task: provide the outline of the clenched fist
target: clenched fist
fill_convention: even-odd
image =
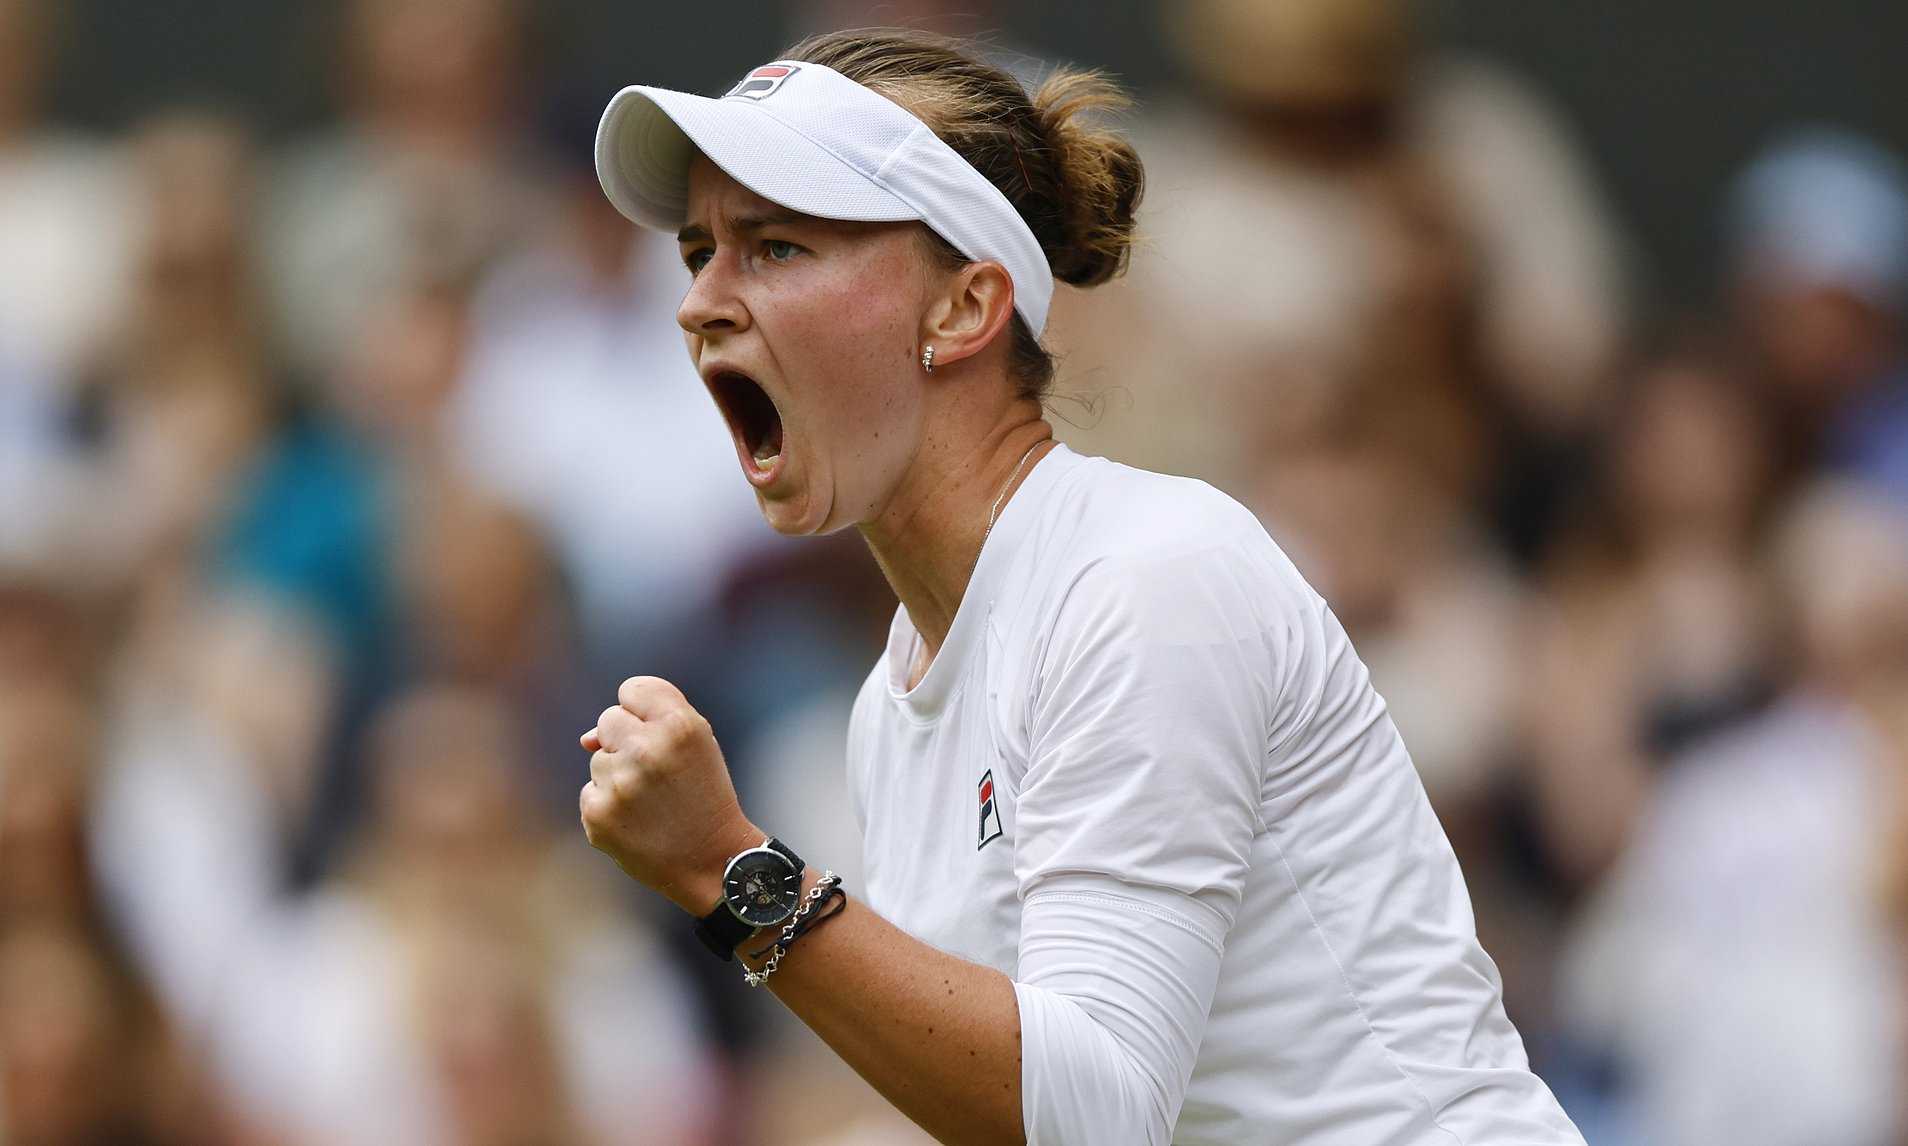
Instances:
[[[673,684],[655,677],[632,677],[620,685],[617,704],[606,709],[580,743],[591,753],[591,781],[582,788],[579,801],[582,824],[590,844],[613,858],[625,872],[699,917],[720,899],[723,869],[730,856],[762,842],[764,835],[742,815],[726,764],[709,725]]]

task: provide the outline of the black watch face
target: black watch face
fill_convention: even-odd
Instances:
[[[737,916],[753,927],[767,927],[782,924],[793,914],[800,902],[802,875],[786,858],[771,850],[764,848],[743,853],[732,862],[726,874],[724,889],[726,902]]]

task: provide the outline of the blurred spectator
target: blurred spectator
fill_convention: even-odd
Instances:
[[[446,413],[448,449],[468,481],[526,514],[550,539],[574,590],[583,641],[609,685],[634,671],[661,671],[706,644],[718,590],[735,565],[759,549],[779,547],[739,472],[727,427],[691,362],[673,316],[688,281],[672,239],[628,224],[603,195],[593,169],[593,134],[599,107],[593,102],[557,124],[565,175],[562,208],[541,241],[501,265],[484,281],[474,305],[469,356]]]
[[[450,1140],[462,1146],[582,1146],[585,1142],[628,1139],[628,1127],[613,1128],[614,1137],[583,1133],[565,1078],[547,997],[546,970],[537,965],[540,953],[522,939],[467,921],[465,926],[450,925],[420,941],[421,1042],[443,1095]],[[633,1119],[642,1115],[631,1105],[621,1113]]]
[[[567,829],[575,822],[577,793],[587,778],[586,760],[576,745],[579,731],[591,726],[601,709],[605,682],[585,672],[572,609],[551,553],[533,524],[521,514],[448,482],[412,498],[399,539],[399,621],[394,644],[397,662],[405,676],[458,681],[488,689],[508,704],[525,740],[521,781],[549,822]]]
[[[371,478],[347,441],[296,411],[259,322],[252,280],[253,167],[248,141],[232,123],[211,114],[184,112],[155,117],[134,138],[141,191],[153,220],[138,256],[138,295],[132,322],[83,397],[93,489],[68,547],[111,586],[153,576],[167,563],[273,589],[326,617],[357,650],[377,621]]]
[[[551,209],[541,163],[525,141],[518,117],[526,106],[531,6],[516,0],[351,0],[343,6],[337,91],[347,118],[341,126],[296,145],[285,155],[271,194],[265,254],[279,334],[301,372],[324,385],[335,377],[340,353],[356,345],[367,324],[395,298],[438,282],[467,276],[524,236]]]
[[[453,398],[465,368],[470,335],[470,292],[468,284],[448,281],[422,285],[393,295],[375,316],[368,319],[349,348],[340,353],[340,369],[330,385],[331,414],[372,441],[411,479],[428,484],[443,478],[444,454],[437,431],[442,412]]]
[[[216,1070],[248,1123],[272,1127],[289,1142],[388,1141],[424,1144],[495,1141],[487,1134],[514,1127],[538,1142],[693,1142],[706,1124],[711,1099],[707,1047],[682,988],[648,936],[619,912],[600,865],[567,833],[558,843],[523,807],[518,734],[494,696],[479,690],[427,686],[402,695],[377,721],[369,748],[376,791],[369,826],[346,873],[304,901],[288,901],[255,872],[270,864],[246,826],[243,776],[229,773],[208,786],[209,757],[168,759],[128,749],[102,825],[121,906],[156,952],[198,950],[199,960],[182,960],[200,980],[177,1001],[211,1049]],[[168,821],[155,821],[148,804],[166,797]]]
[[[136,223],[133,199],[116,149],[50,128],[41,119],[41,98],[64,5],[61,0],[0,0],[0,362],[18,358],[56,385],[78,371],[101,346],[119,320],[126,300],[127,260]]]
[[[67,521],[79,509],[80,467],[66,422],[67,394],[44,372],[31,367],[26,360],[0,342],[0,570],[23,576],[44,576],[52,573],[60,561],[59,540],[67,531]]]
[[[42,122],[40,100],[62,5],[56,0],[0,0],[0,567],[47,572],[59,559],[55,540],[64,521],[76,511],[76,476],[65,416],[69,383],[101,349],[122,314],[127,292],[127,260],[134,223],[123,164],[115,148],[54,129]]]
[[[94,716],[71,685],[46,678],[10,682],[0,698],[0,927],[27,918],[50,919],[89,930],[101,924],[88,861],[86,835],[92,763],[88,753]]]
[[[1733,242],[1733,285],[1744,328],[1756,339],[1768,369],[1789,402],[1799,463],[1821,462],[1886,487],[1908,502],[1908,362],[1901,325],[1908,300],[1908,170],[1900,159],[1867,140],[1841,131],[1819,128],[1780,136],[1737,181],[1728,210]]]
[[[1526,674],[1533,794],[1548,858],[1569,889],[1589,886],[1617,853],[1659,761],[1692,739],[1756,708],[1771,689],[1777,643],[1758,559],[1777,481],[1774,468],[1776,423],[1739,355],[1693,340],[1669,346],[1637,362],[1610,410],[1587,497],[1558,540],[1545,573],[1547,606],[1534,618]]]
[[[1160,7],[1173,43],[1198,85],[1201,103],[1154,116],[1138,133],[1150,180],[1142,222],[1146,243],[1126,289],[1092,321],[1064,334],[1076,367],[1096,371],[1110,401],[1096,428],[1079,436],[1119,457],[1240,487],[1263,446],[1262,423],[1344,406],[1375,383],[1365,416],[1394,419],[1403,441],[1430,444],[1431,477],[1488,486],[1514,445],[1505,432],[1564,437],[1579,424],[1618,345],[1626,303],[1621,240],[1557,119],[1526,89],[1491,69],[1431,51],[1408,0],[1195,0]]]
[[[308,616],[259,595],[210,592],[188,580],[148,580],[115,666],[109,709],[102,721],[102,779],[92,807],[93,851],[113,915],[134,955],[172,1012],[199,1037],[205,1028],[244,930],[266,905],[289,893],[292,846],[318,798],[328,736],[341,699],[337,644]]]
[[[42,660],[37,677],[14,669],[0,695],[0,1143],[59,1145],[184,1143],[187,1126],[205,1127],[214,1113],[146,985],[120,953],[95,883],[88,834],[99,714],[56,661]]]
[[[76,687],[88,681],[100,670],[102,636],[107,622],[96,602],[47,583],[0,578],[0,690],[25,692],[37,684],[51,681]]]
[[[204,1140],[209,1130],[202,1110],[194,1109],[190,1087],[156,1010],[132,973],[118,962],[93,933],[61,921],[41,920],[0,925],[0,1140],[18,1146],[146,1146]]]
[[[1798,499],[1782,523],[1774,559],[1798,634],[1798,677],[1778,705],[1686,751],[1665,776],[1614,878],[1577,938],[1568,984],[1580,1027],[1613,1053],[1634,1097],[1640,1142],[1697,1146],[1869,1146],[1899,1141],[1904,1070],[1900,944],[1889,930],[1879,877],[1905,763],[1900,714],[1908,709],[1908,522],[1868,491],[1830,485]]]
[[[141,125],[130,143],[138,189],[151,220],[143,241],[134,251],[135,295],[128,321],[86,381],[81,416],[93,479],[85,530],[69,542],[107,584],[116,586],[137,576],[155,560],[176,560],[210,538],[229,505],[235,479],[272,427],[268,365],[253,323],[246,265],[250,196],[249,149],[237,128],[210,113],[180,112],[159,115]]]
[[[273,805],[273,832],[303,848],[304,818],[330,808],[338,784],[323,767],[356,693],[375,690],[385,623],[382,491],[370,458],[344,434],[309,416],[286,385],[261,322],[253,282],[254,169],[249,141],[229,120],[205,112],[157,115],[139,128],[131,144],[151,222],[137,257],[138,293],[131,321],[80,396],[86,499],[67,520],[66,576],[124,610],[115,717],[150,726],[162,745],[176,728],[209,725],[254,751]],[[273,735],[272,726],[287,720],[297,736]]]

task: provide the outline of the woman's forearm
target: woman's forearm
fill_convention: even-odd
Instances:
[[[801,938],[780,965],[768,984],[784,1004],[891,1103],[944,1144],[981,1146],[1023,1143],[1020,1024],[1015,988],[1006,975],[917,941],[852,897],[844,911]],[[767,936],[742,945],[753,950],[767,942]]]
[[[1002,973],[943,952],[906,934],[853,898],[845,909],[801,937],[768,983],[784,1003],[895,1106],[944,1143],[980,1146],[1023,1143],[1019,1009],[1014,984]],[[630,678],[581,743],[591,753],[591,781],[578,796],[586,836],[631,876],[669,898],[691,916],[701,916],[720,900],[727,858],[760,845],[767,835],[742,815],[710,727],[674,686],[656,678]],[[760,949],[771,935],[742,942],[741,950]],[[820,876],[810,871],[805,878],[811,890]]]

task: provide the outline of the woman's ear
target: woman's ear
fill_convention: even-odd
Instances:
[[[943,289],[934,296],[923,323],[921,343],[934,348],[934,363],[937,368],[971,357],[990,345],[1009,323],[1014,312],[1014,290],[1011,278],[999,262],[985,261],[968,264],[947,277]]]

